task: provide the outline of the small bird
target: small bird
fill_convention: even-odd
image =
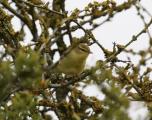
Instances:
[[[69,54],[68,52],[64,57],[63,55],[63,57],[60,61],[58,65],[57,65],[55,69],[56,69],[57,72],[66,74],[67,75],[78,75],[83,72],[86,62],[87,57],[88,57],[91,52],[89,46],[84,43],[79,43],[79,44],[75,46],[71,49],[69,48],[73,47],[72,46],[67,49],[70,49]]]
[[[84,43],[79,43],[74,46],[70,46],[67,50],[67,54],[64,55],[62,59],[62,56],[61,59],[58,65],[56,66],[55,71],[58,73],[64,73],[66,75],[78,75],[82,73],[84,69],[86,62],[87,57],[88,57],[91,52],[89,46]],[[58,101],[60,101],[64,100],[69,90],[67,89],[69,88],[59,88],[57,89],[56,90],[56,97]]]

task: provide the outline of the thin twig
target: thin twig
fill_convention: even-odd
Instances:
[[[69,79],[74,78],[72,77],[68,78],[64,78],[67,79],[68,82],[67,82],[63,84],[50,84],[49,87],[52,88],[56,88],[65,87],[73,84],[79,82],[83,80],[89,75],[92,73],[89,71],[83,73],[78,77],[74,77],[75,78],[71,80]]]
[[[127,81],[137,92],[137,94],[138,92],[140,96],[144,99],[143,94],[139,88],[133,83],[129,80],[131,79],[128,79],[128,78],[124,72],[123,73],[123,69],[122,71],[119,67],[116,66],[118,65],[114,65],[123,75],[125,77],[125,81],[126,79]]]
[[[23,1],[21,0],[21,2],[23,2],[28,5],[39,8],[43,9],[52,13],[59,14],[57,15],[65,16],[65,15],[59,12],[54,10],[46,9],[46,5],[36,5],[32,3],[27,1]]]

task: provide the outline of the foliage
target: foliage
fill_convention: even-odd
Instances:
[[[152,38],[148,29],[152,23],[152,16],[148,10],[142,6],[141,1],[137,0],[129,0],[118,5],[114,0],[108,0],[90,3],[82,10],[76,9],[71,12],[66,11],[66,0],[54,0],[51,2],[45,3],[40,0],[0,0],[0,107],[0,120],[50,120],[54,118],[49,112],[53,111],[59,120],[121,120],[125,118],[125,120],[131,120],[127,111],[131,101],[143,101],[149,110],[149,117],[151,120],[152,108],[151,103],[152,99],[151,90],[152,83],[150,79],[151,69],[148,64],[152,57],[151,47],[152,45]],[[144,27],[137,34],[133,35],[126,45],[122,45],[114,43],[112,52],[99,43],[101,41],[96,39],[92,31],[113,19],[115,15],[132,8],[133,6],[137,11],[138,15],[144,23]],[[52,70],[59,64],[61,58],[65,56],[65,52],[67,48],[67,40],[70,44],[76,44],[76,41],[88,44],[89,46],[93,44],[97,46],[102,50],[101,54],[104,54],[105,58],[97,61],[95,65],[89,68],[79,75],[70,76],[56,73]],[[148,34],[149,42],[149,46],[147,49],[136,52],[132,49],[127,49],[127,47],[137,40],[144,33]],[[86,95],[78,88],[84,88],[94,83],[105,97],[101,100],[96,97],[90,97]],[[134,65],[131,60],[120,60],[118,55],[122,53],[126,54],[137,55],[141,59]],[[17,32],[11,22],[17,17],[19,20],[18,25],[22,27]],[[61,94],[63,90],[67,90],[66,95],[66,99],[61,100],[57,99],[56,94]],[[82,30],[83,34],[82,37],[74,37],[73,34],[78,30]],[[56,62],[54,62],[56,52],[59,53],[60,59]],[[146,14],[151,20],[147,23],[143,14]],[[33,35],[31,41],[29,35],[29,34]],[[28,28],[29,33],[27,35],[27,29],[24,28]],[[58,46],[56,48],[52,47],[54,45]],[[104,18],[103,22],[100,18]],[[89,25],[89,28],[84,26]],[[60,93],[56,91],[61,90]],[[101,22],[96,22],[98,20]]]

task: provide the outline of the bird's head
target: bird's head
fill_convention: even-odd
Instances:
[[[83,56],[87,56],[91,53],[92,53],[90,50],[89,46],[84,43],[81,43],[75,48],[77,53],[80,54],[85,55]]]

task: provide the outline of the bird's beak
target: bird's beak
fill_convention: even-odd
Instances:
[[[93,54],[91,50],[89,53],[89,54]]]

